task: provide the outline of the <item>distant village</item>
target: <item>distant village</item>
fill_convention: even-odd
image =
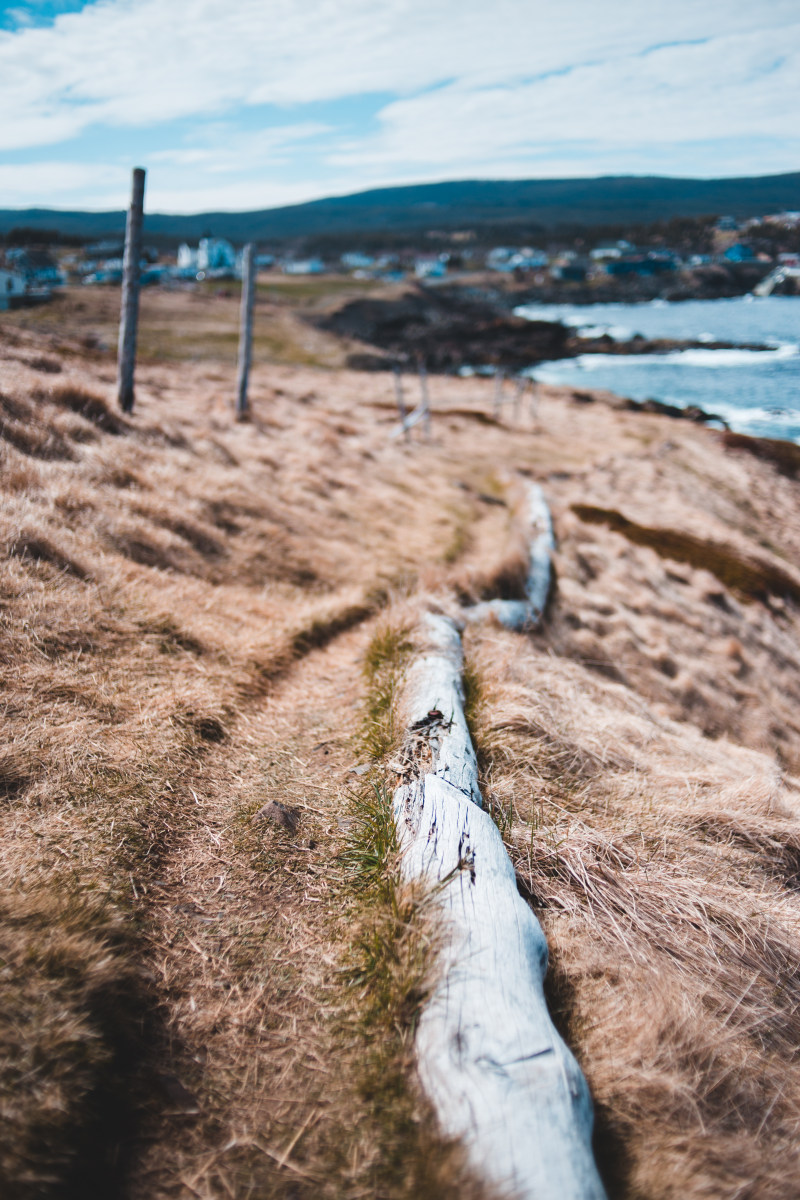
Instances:
[[[788,291],[800,291],[800,253],[795,249],[771,253],[758,246],[767,231],[774,243],[776,231],[800,234],[800,212],[780,212],[740,222],[730,215],[715,219],[709,252],[687,253],[665,244],[639,247],[624,238],[600,240],[596,245],[544,250],[531,246],[507,245],[488,247],[481,245],[475,232],[429,233],[423,237],[450,243],[450,248],[427,252],[419,248],[368,253],[356,248],[325,256],[256,251],[257,270],[287,276],[346,275],[358,280],[381,280],[388,283],[415,280],[430,283],[480,272],[493,273],[535,286],[549,284],[583,284],[672,275],[713,266],[749,265],[760,277],[753,290],[764,295],[789,283]],[[107,239],[76,248],[36,244],[33,230],[26,244],[8,244],[0,250],[0,309],[45,303],[67,284],[91,287],[120,284],[123,270],[121,239]],[[195,247],[184,242],[174,253],[147,246],[140,264],[143,286],[186,287],[200,282],[234,280],[241,277],[242,250],[223,238],[206,236]],[[791,239],[793,246],[800,245],[797,235]]]

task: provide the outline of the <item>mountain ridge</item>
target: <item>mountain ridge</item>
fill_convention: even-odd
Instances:
[[[524,180],[464,180],[373,189],[276,208],[235,212],[214,211],[191,214],[145,213],[145,234],[155,239],[195,240],[207,233],[236,241],[277,241],[329,234],[354,236],[385,231],[408,234],[434,227],[442,230],[527,227],[545,232],[561,226],[615,225],[726,213],[741,219],[773,211],[800,208],[800,172],[775,175],[704,180],[666,176],[608,176],[580,179]],[[122,233],[125,221],[125,210],[93,212],[35,207],[24,209],[0,209],[0,235],[21,227],[92,239]]]

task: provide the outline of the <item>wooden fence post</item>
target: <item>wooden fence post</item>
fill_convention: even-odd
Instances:
[[[248,420],[250,411],[248,397],[248,383],[251,360],[254,294],[255,288],[254,243],[249,243],[244,246],[242,257],[242,284],[240,314],[240,336],[239,341],[236,409],[236,419],[240,421]]]
[[[427,440],[431,440],[431,413],[426,370],[424,365],[420,364],[419,370],[422,399],[421,407],[424,415],[423,418]]]
[[[530,401],[530,417],[533,422],[537,421],[539,402],[539,393],[537,383],[533,377],[529,377]]]
[[[399,366],[395,365],[393,369],[394,373],[395,398],[402,427],[406,440],[410,440],[411,435],[410,428],[407,424],[407,412],[403,392],[401,372]]]
[[[521,400],[526,384],[525,377],[517,376],[515,380],[515,387],[513,401],[513,418],[514,424],[518,424],[519,420]]]
[[[504,373],[500,368],[495,372],[494,383],[494,416],[496,420],[500,420],[502,416]]]
[[[134,374],[136,353],[140,275],[145,169],[135,167],[132,174],[132,193],[126,226],[118,348],[118,402],[123,412],[132,413],[134,402]]]

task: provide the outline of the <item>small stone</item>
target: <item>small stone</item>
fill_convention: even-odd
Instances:
[[[300,814],[298,810],[285,805],[278,801],[271,801],[260,808],[252,820],[257,821],[269,821],[295,835],[300,823]]]

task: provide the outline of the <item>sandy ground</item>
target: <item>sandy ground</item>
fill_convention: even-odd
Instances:
[[[598,1116],[597,1153],[612,1197],[787,1197],[797,1179],[800,865],[800,483],[706,429],[541,387],[535,403],[495,416],[491,381],[432,378],[433,436],[396,437],[393,379],[327,366],[256,362],[250,424],[232,423],[232,365],[213,346],[213,318],[204,350],[140,364],[135,417],[123,423],[111,411],[113,367],[107,354],[48,328],[1,324],[4,741],[0,830],[5,938],[0,986],[0,1081],[7,1128],[0,1164],[8,1196],[464,1196],[458,1153],[441,1145],[414,1083],[406,1033],[374,1024],[367,988],[352,982],[364,914],[346,867],[351,800],[364,754],[365,654],[424,594],[451,604],[519,586],[513,497],[525,476],[542,482],[554,514],[556,587],[542,633],[518,636],[489,625],[469,631],[465,648],[479,690],[474,729],[487,797],[551,947],[550,1002],[591,1083]],[[300,825],[291,832],[258,815],[272,799],[296,809]],[[375,1074],[399,1081],[390,1098]]]

